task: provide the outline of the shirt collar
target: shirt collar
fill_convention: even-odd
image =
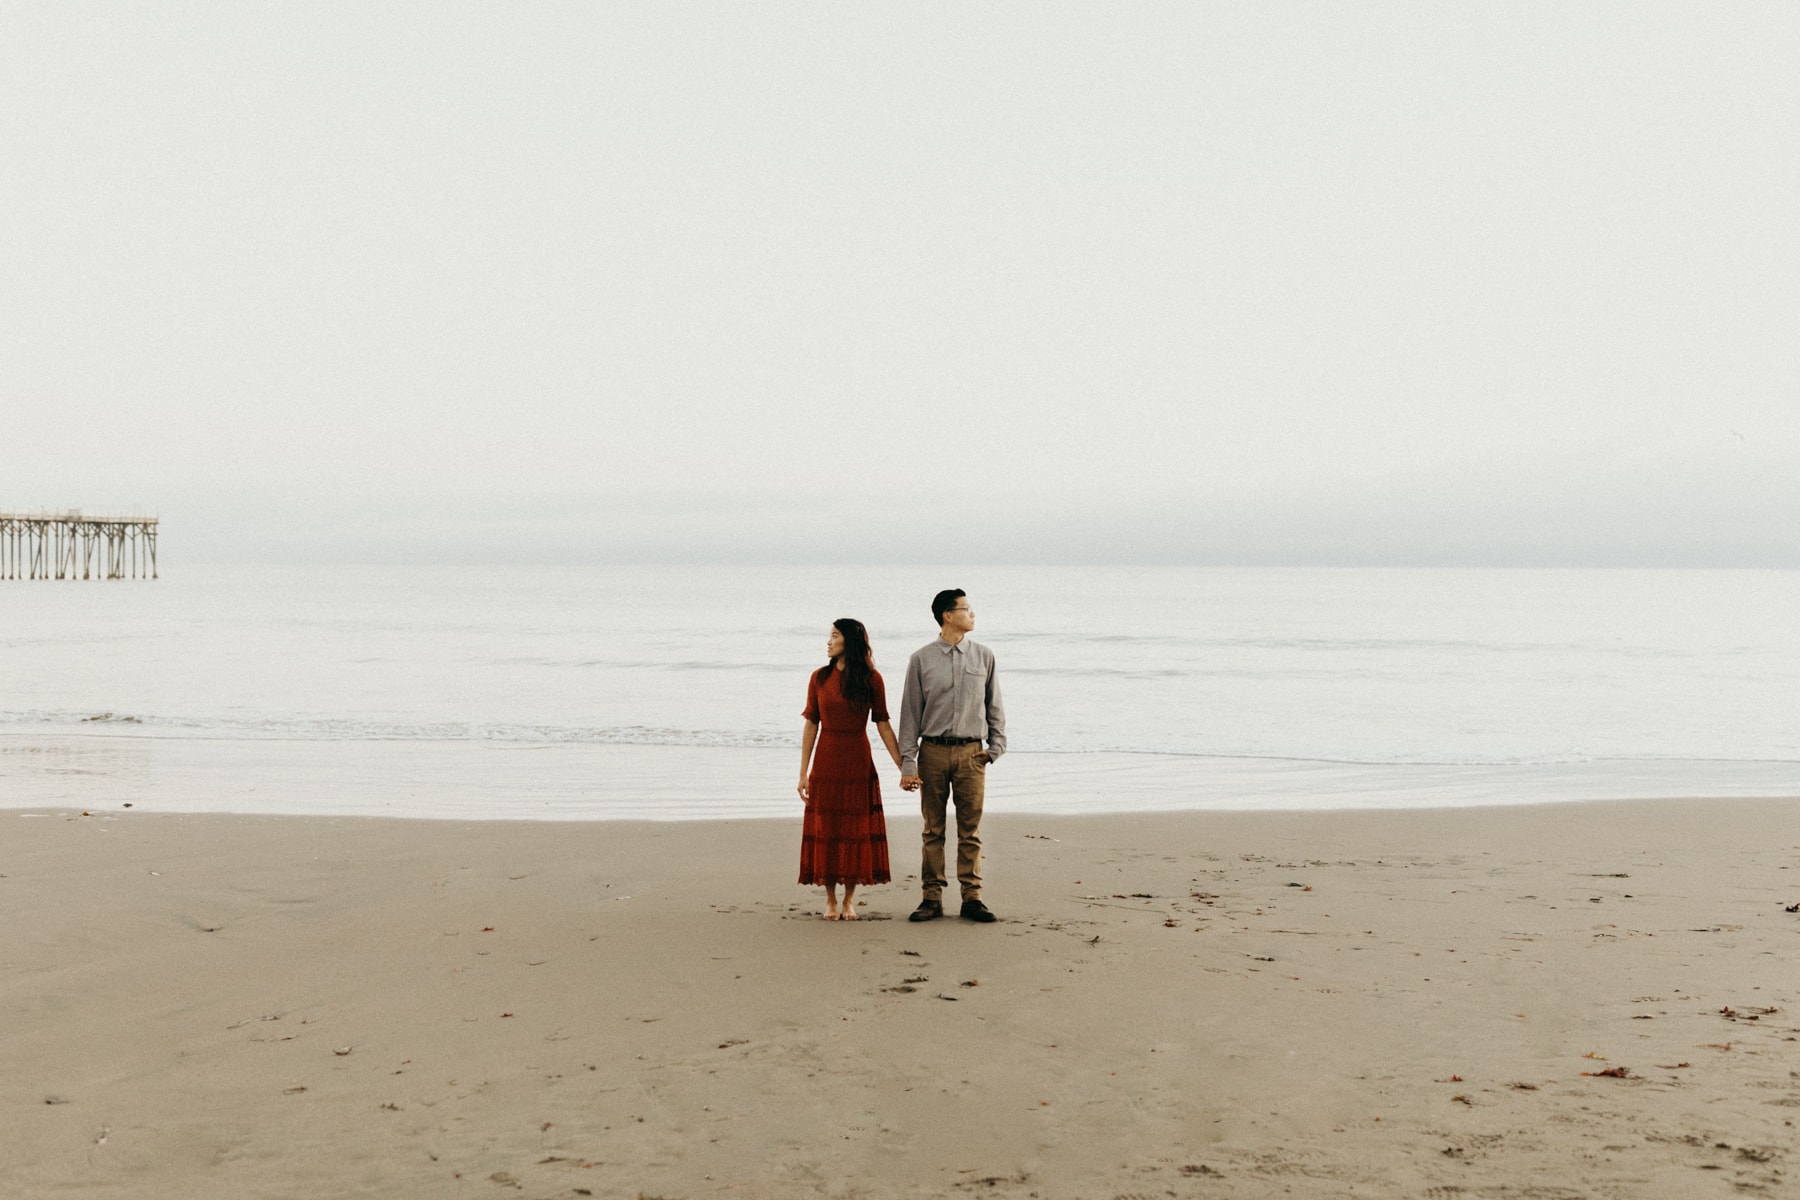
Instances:
[[[964,645],[967,641],[966,637],[956,644],[952,644],[948,642],[940,635],[937,643],[937,647],[941,652],[946,654],[954,652],[960,653],[963,649]]]

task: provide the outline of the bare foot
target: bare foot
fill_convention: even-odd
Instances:
[[[821,915],[821,919],[827,921],[836,921],[840,919],[839,914],[835,907],[829,907]]]
[[[841,919],[847,921],[855,921],[860,920],[860,916],[847,900],[842,911]]]

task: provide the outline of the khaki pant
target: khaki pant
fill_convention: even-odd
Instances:
[[[963,902],[981,897],[979,826],[985,790],[985,765],[975,757],[983,750],[979,742],[948,746],[926,742],[920,745],[919,767],[923,824],[921,882],[923,899],[941,901],[945,885],[945,854],[947,803],[954,799],[957,831],[957,874]]]

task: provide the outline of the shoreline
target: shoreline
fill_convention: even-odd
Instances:
[[[798,828],[802,813],[797,802],[791,815],[748,814],[727,816],[659,817],[597,815],[521,816],[421,816],[340,812],[273,812],[194,810],[142,810],[131,804],[115,810],[76,806],[0,806],[0,819],[81,819],[132,818],[318,822],[330,824],[359,822],[407,826],[640,827],[646,830],[673,830],[711,826],[780,825]],[[1553,799],[1409,807],[1389,805],[1337,808],[1129,809],[1081,814],[1021,809],[986,810],[983,828],[989,820],[1102,822],[1146,819],[1203,820],[1412,816],[1453,813],[1496,816],[1549,809],[1620,808],[1648,805],[1791,805],[1800,816],[1800,793],[1756,795],[1691,795]],[[883,797],[886,820],[918,825],[913,796],[902,795],[903,808],[894,809],[891,795]]]
[[[0,1088],[19,1133],[0,1154],[0,1176],[37,1195],[73,1188],[91,1197],[592,1195],[1067,1198],[1132,1194],[1208,1197],[1501,1194],[1531,1178],[1560,1198],[1776,1194],[1791,1182],[1800,1098],[1800,913],[1799,799],[1632,801],[1452,809],[987,817],[986,896],[1001,924],[909,923],[917,817],[891,814],[896,883],[861,891],[864,923],[819,922],[819,889],[795,886],[799,820],[537,822],[139,813],[0,815],[12,830],[0,869],[0,1001],[12,1017]]]
[[[198,739],[102,734],[22,734],[6,731],[0,738],[0,811],[34,808],[117,808],[129,802],[135,811],[271,813],[438,819],[648,819],[684,823],[738,817],[783,818],[796,811],[790,778],[797,751],[786,748],[702,747],[622,744]],[[1087,813],[1408,810],[1704,796],[1756,798],[1792,791],[1800,763],[1665,760],[1615,760],[1530,764],[1381,764],[1096,752],[1015,752],[998,761],[989,779],[988,811],[1068,816]],[[883,776],[883,795],[890,812],[906,808],[892,775]]]

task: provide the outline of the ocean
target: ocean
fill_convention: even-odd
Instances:
[[[0,582],[0,804],[9,807],[308,813],[432,818],[673,819],[798,815],[794,786],[805,684],[836,616],[864,620],[896,706],[907,655],[936,636],[928,601],[941,586],[965,587],[977,612],[976,638],[996,651],[1011,750],[989,773],[990,809],[1026,812],[1453,806],[1655,796],[1800,795],[1800,571],[1059,567],[298,566],[182,564],[166,555],[159,581]],[[883,763],[888,807],[911,806]]]

